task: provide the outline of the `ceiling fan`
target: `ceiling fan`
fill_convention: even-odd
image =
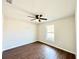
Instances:
[[[24,10],[23,9],[16,6],[12,6],[13,8],[17,8],[17,9],[26,13],[28,13],[34,16],[29,16],[27,17],[34,18],[30,21],[37,20],[40,22],[42,21],[40,20],[48,20],[45,18],[41,18],[44,16],[42,14],[38,14],[32,13],[28,11]],[[12,0],[5,0],[10,4],[12,4]]]
[[[34,18],[30,21],[37,20],[40,22],[42,21],[40,20],[47,20],[47,18],[42,18],[43,16],[41,13],[40,15],[38,14],[33,16],[29,16],[27,17]]]

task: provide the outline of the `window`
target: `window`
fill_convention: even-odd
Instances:
[[[47,34],[46,32],[46,39],[49,40],[53,40],[54,42],[54,25],[47,25],[46,30]]]

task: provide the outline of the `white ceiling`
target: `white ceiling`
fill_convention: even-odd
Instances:
[[[11,5],[6,3],[4,5],[5,9],[4,10],[4,14],[11,17],[15,17],[15,18],[29,21],[32,19],[30,18],[26,17],[32,15],[27,12],[31,12],[37,14],[42,14],[45,16],[42,16],[48,19],[48,21],[54,20],[65,17],[70,16],[75,14],[75,8],[76,0],[13,0],[12,4]],[[21,10],[17,8],[19,8],[23,9]],[[26,11],[21,11],[24,10]],[[32,20],[31,22],[33,22]]]

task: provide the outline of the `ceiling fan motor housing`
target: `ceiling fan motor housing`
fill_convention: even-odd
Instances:
[[[43,16],[41,15],[36,15],[36,19],[38,19]]]

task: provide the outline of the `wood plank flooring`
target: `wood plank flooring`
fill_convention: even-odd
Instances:
[[[56,48],[53,48],[45,44],[38,42],[36,42],[34,43],[22,46],[12,49],[8,50],[3,52],[3,57],[2,55],[3,58],[1,59],[76,59],[74,54],[69,53]]]

